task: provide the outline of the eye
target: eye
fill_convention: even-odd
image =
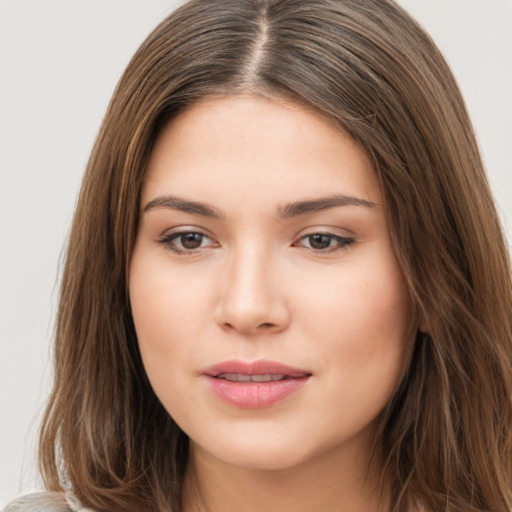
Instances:
[[[212,247],[216,245],[213,240],[203,233],[194,231],[176,231],[165,235],[158,241],[168,249],[176,253],[180,254],[197,252],[197,250],[207,247]]]
[[[296,245],[301,246],[314,251],[321,252],[329,252],[342,249],[354,243],[356,241],[352,238],[344,237],[330,233],[312,233],[304,236],[300,238]]]

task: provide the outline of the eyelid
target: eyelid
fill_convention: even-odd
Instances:
[[[342,237],[343,238],[353,238],[357,237],[357,232],[354,230],[337,224],[324,223],[320,222],[318,223],[310,223],[307,227],[299,229],[296,233],[295,237],[296,239],[300,238],[304,236],[316,234],[323,234]]]
[[[320,228],[310,228],[307,232],[303,232],[296,237],[292,245],[296,247],[301,247],[315,254],[328,254],[346,250],[357,242],[357,241],[354,235],[347,236],[336,233],[332,231],[333,228]],[[318,248],[308,247],[302,244],[303,241],[316,235],[319,235],[329,237],[337,242],[334,246],[330,246],[325,248]]]
[[[161,236],[159,236],[155,241],[171,252],[178,254],[189,255],[196,255],[207,249],[221,246],[219,243],[206,229],[195,226],[180,226],[166,230]],[[326,254],[333,253],[348,249],[356,243],[356,238],[353,236],[347,236],[333,232],[336,228],[328,227],[330,228],[317,227],[315,228],[309,228],[305,233],[305,229],[295,237],[292,246],[302,248],[315,254]],[[211,242],[206,245],[202,245],[202,240],[200,246],[191,248],[181,247],[175,242],[181,236],[188,234],[198,234]],[[309,247],[302,242],[317,235],[328,237],[337,243],[324,248]]]
[[[168,250],[173,252],[173,253],[185,255],[193,255],[197,254],[203,250],[211,247],[215,247],[219,245],[215,240],[213,236],[203,229],[195,226],[181,226],[166,231],[155,241],[159,244],[163,246]],[[181,236],[194,233],[192,234],[198,234],[208,239],[213,242],[207,246],[202,246],[195,248],[188,249],[179,247],[172,243]]]

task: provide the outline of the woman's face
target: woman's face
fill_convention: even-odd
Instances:
[[[335,452],[341,457],[368,452],[379,415],[397,386],[411,336],[411,302],[391,245],[382,193],[367,156],[351,139],[322,116],[299,105],[247,95],[211,98],[196,104],[175,118],[162,132],[151,155],[142,190],[141,219],[130,270],[131,305],[143,363],[154,390],[164,407],[190,438],[192,452],[216,461],[248,468],[289,468]]]

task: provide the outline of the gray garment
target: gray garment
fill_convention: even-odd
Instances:
[[[90,509],[82,507],[78,501],[72,495],[68,495],[60,492],[51,492],[47,491],[28,495],[18,498],[9,504],[2,512],[95,512]]]

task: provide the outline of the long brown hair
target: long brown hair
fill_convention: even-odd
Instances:
[[[48,488],[58,490],[66,479],[84,504],[100,510],[181,511],[180,488],[187,459],[188,439],[158,401],[149,384],[141,362],[129,306],[126,278],[137,228],[141,182],[155,139],[167,121],[199,99],[212,94],[235,94],[243,92],[292,98],[328,116],[356,140],[371,158],[384,193],[393,245],[425,332],[418,333],[399,388],[381,416],[380,437],[393,487],[393,510],[460,511],[509,512],[512,508],[512,297],[511,266],[467,111],[451,73],[433,42],[407,14],[391,0],[192,0],[175,11],[153,31],[130,62],[112,98],[86,171],[72,227],[62,283],[55,344],[55,381],[40,434],[40,468]]]

